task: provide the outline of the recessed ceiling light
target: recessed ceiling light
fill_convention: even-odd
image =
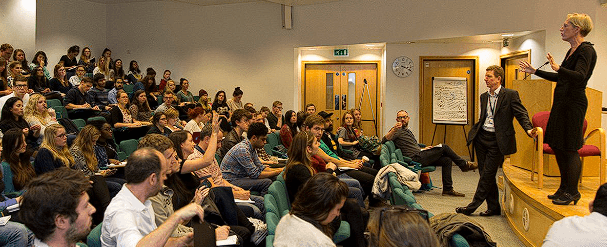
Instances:
[[[501,34],[502,37],[511,37],[515,36],[511,33],[504,33],[506,34]]]

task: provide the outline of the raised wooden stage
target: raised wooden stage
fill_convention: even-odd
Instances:
[[[502,208],[505,216],[509,224],[513,231],[526,246],[540,246],[552,223],[568,216],[589,214],[588,204],[594,198],[599,185],[599,177],[584,177],[583,182],[579,188],[582,196],[580,201],[575,205],[562,206],[553,204],[546,196],[553,193],[558,189],[560,181],[560,177],[551,177],[545,176],[543,189],[538,189],[537,184],[537,175],[534,182],[530,180],[530,171],[511,165],[508,158],[503,166],[504,176],[498,180],[500,187],[503,191],[502,204]]]

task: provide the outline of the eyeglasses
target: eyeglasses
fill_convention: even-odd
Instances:
[[[407,119],[410,117],[408,116],[398,116],[397,119]]]
[[[380,212],[378,228],[377,237],[378,244],[380,239],[383,219],[383,216],[385,212],[400,213],[414,213],[418,214],[429,223],[429,214],[427,210],[411,208],[399,206],[390,206],[392,207],[387,207],[383,208]],[[404,246],[408,246],[407,242],[406,244],[405,242]]]
[[[62,138],[66,137],[66,134],[65,133],[55,136],[58,138]]]

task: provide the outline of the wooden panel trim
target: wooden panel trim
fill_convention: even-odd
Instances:
[[[377,72],[376,77],[377,78],[376,95],[378,102],[376,114],[377,132],[379,135],[383,135],[382,127],[383,105],[383,98],[381,93],[382,85],[382,74],[381,60],[355,61],[331,60],[327,60],[325,61],[301,61],[301,80],[299,83],[301,95],[300,96],[301,106],[305,106],[305,83],[306,65],[326,65],[349,64],[376,64],[376,68]]]
[[[527,49],[529,50],[524,50],[516,51],[500,55],[500,59],[506,59],[512,57],[514,57],[527,54],[529,59],[531,58],[531,49]]]
[[[472,120],[471,125],[474,125],[477,118],[476,114],[475,114],[479,104],[478,99],[479,95],[478,90],[479,81],[478,77],[479,73],[479,56],[419,56],[419,74],[418,81],[419,91],[418,100],[419,98],[418,105],[419,105],[418,112],[422,112],[425,107],[422,101],[423,89],[423,81],[424,67],[423,65],[425,61],[450,60],[474,60],[474,86],[473,84],[474,97],[473,101],[474,107]],[[421,120],[418,115],[419,134],[423,133],[424,124],[421,124]]]

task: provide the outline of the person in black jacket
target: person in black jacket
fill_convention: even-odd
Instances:
[[[12,97],[7,100],[2,109],[2,117],[0,120],[0,130],[4,133],[13,128],[17,128],[23,131],[26,137],[27,146],[28,154],[31,155],[38,147],[37,140],[40,135],[41,126],[39,125],[30,126],[27,122],[23,117],[23,102],[20,98],[16,97]]]
[[[456,208],[456,212],[469,215],[475,211],[484,201],[487,201],[488,210],[479,214],[482,216],[501,215],[500,205],[498,200],[499,194],[495,178],[497,170],[504,160],[504,155],[512,154],[516,152],[516,148],[515,131],[513,125],[513,119],[515,116],[519,123],[529,136],[534,136],[533,127],[530,122],[527,111],[521,102],[517,91],[501,87],[501,83],[504,77],[504,69],[495,65],[486,68],[485,81],[490,92],[485,92],[480,96],[481,102],[481,112],[479,121],[474,125],[470,131],[468,138],[468,145],[473,142],[478,158],[478,166],[480,177],[473,200],[468,206]]]
[[[552,55],[548,52],[547,57],[551,67],[556,72],[547,72],[535,69],[527,62],[520,62],[520,69],[527,73],[531,73],[548,80],[557,82],[554,90],[553,103],[548,122],[546,127],[544,141],[553,149],[561,175],[561,183],[556,193],[548,196],[549,199],[553,199],[553,204],[567,205],[572,202],[576,203],[581,198],[577,186],[581,171],[581,162],[578,150],[583,146],[583,124],[588,104],[585,92],[586,85],[591,76],[597,60],[597,54],[590,42],[584,41],[584,37],[591,31],[593,26],[592,21],[587,14],[568,14],[566,20],[560,30],[562,39],[570,43],[570,48],[561,65],[556,64]]]

